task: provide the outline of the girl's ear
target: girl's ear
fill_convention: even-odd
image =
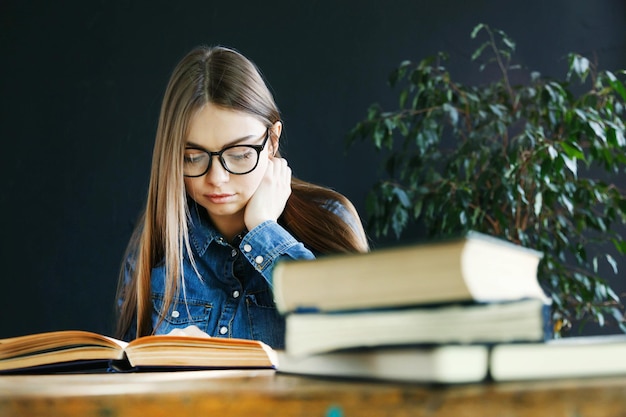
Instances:
[[[279,148],[280,137],[282,132],[282,128],[283,126],[281,121],[277,121],[269,128],[270,132],[270,156],[280,156],[277,155]]]

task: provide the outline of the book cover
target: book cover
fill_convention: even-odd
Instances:
[[[548,298],[540,286],[536,276],[542,253],[479,233],[472,232],[463,238],[375,250],[367,253],[330,255],[313,260],[301,260],[283,261],[276,266],[273,275],[273,287],[276,305],[283,314],[296,311],[329,311],[392,307],[464,301],[495,302],[525,298],[538,298],[548,302]]]
[[[490,373],[492,378],[497,381],[516,380],[529,380],[617,375],[626,375],[626,334],[621,334],[602,336],[584,336],[555,339],[542,343],[504,344],[494,345],[490,357]]]
[[[487,377],[488,363],[488,347],[480,345],[448,345],[435,347],[418,347],[359,349],[325,353],[320,355],[294,356],[284,351],[278,351],[278,372],[311,376],[367,379],[406,382],[456,384],[482,381]]]
[[[475,303],[419,307],[327,313],[293,313],[286,316],[286,332],[285,349],[290,355],[300,356],[356,347],[427,344],[445,344],[494,343],[528,341],[536,342],[551,338],[550,305],[538,299],[525,299],[511,302],[479,304]]]

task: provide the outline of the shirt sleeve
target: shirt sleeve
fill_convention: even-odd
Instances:
[[[275,221],[268,220],[262,223],[246,234],[240,244],[240,249],[243,254],[259,273],[260,272],[270,285],[272,285],[272,275],[273,269],[278,261],[286,259],[315,259],[315,255],[300,242],[295,239],[292,235]]]

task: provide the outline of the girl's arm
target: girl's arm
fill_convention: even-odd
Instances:
[[[239,248],[243,254],[254,267],[258,271],[262,274],[267,281],[272,285],[272,272],[274,267],[279,260],[292,259],[314,259],[315,255],[300,242],[295,239],[292,235],[275,221],[269,220],[262,223],[246,234],[240,244]]]

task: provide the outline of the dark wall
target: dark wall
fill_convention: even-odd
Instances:
[[[237,48],[262,67],[285,118],[285,152],[297,177],[333,187],[350,197],[364,215],[364,194],[377,177],[378,157],[364,143],[345,150],[345,134],[365,115],[366,107],[374,101],[392,105],[396,101],[386,84],[388,72],[403,59],[419,59],[443,49],[451,53],[450,67],[457,76],[471,78],[468,56],[475,47],[468,35],[479,21],[504,30],[517,41],[519,62],[550,76],[563,74],[565,53],[574,51],[597,57],[603,69],[626,68],[626,3],[622,0],[533,0],[510,2],[491,0],[397,0],[386,2],[363,0],[296,2],[283,0],[231,2],[199,1],[93,1],[3,0],[0,6],[0,136],[3,143],[0,167],[3,284],[0,293],[0,337],[58,329],[80,328],[108,333],[112,327],[112,306],[121,256],[145,197],[153,138],[162,93],[174,64],[196,44],[223,44]]]

